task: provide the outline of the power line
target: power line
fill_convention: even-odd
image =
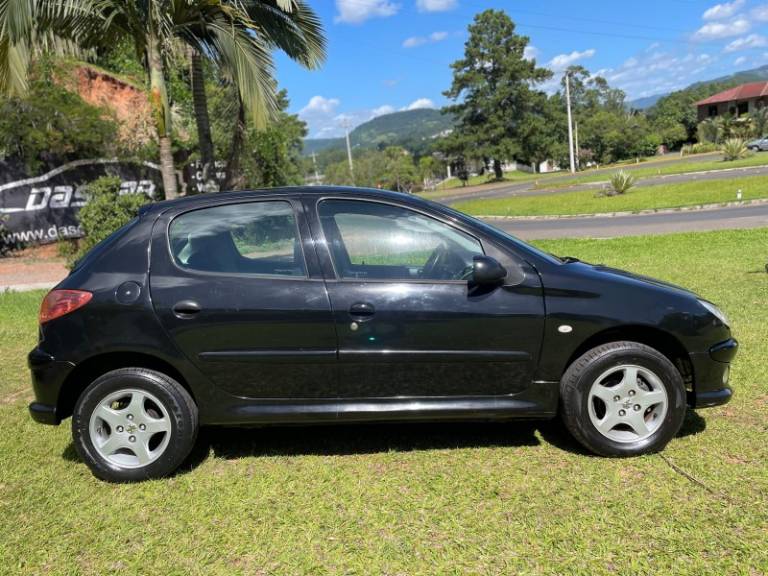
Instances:
[[[694,41],[689,39],[664,36],[649,36],[636,34],[614,33],[602,31],[586,30],[571,27],[537,24],[521,21],[514,18],[516,12],[551,18],[565,18],[571,21],[575,20],[580,21],[596,23],[603,25],[613,25],[654,30],[678,32],[682,34],[691,34],[691,31],[672,28],[653,26],[614,21],[573,16],[564,16],[515,8],[510,10],[504,10],[513,20],[517,27],[569,33],[629,40],[638,40],[685,45],[695,44],[699,46],[715,46],[720,47],[720,43],[708,41]],[[457,10],[442,17],[457,20],[461,19],[464,24],[470,24],[472,18],[477,12],[468,13],[461,10]],[[428,60],[409,54],[403,54],[403,57],[417,59]],[[415,10],[405,8],[403,12],[419,13]],[[362,0],[347,0],[363,4]],[[355,39],[356,43],[368,44]],[[469,22],[466,20],[469,15]]]

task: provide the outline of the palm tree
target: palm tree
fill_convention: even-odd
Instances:
[[[301,65],[309,69],[316,68],[325,57],[325,42],[320,20],[303,0],[286,0],[276,1],[253,0],[237,2],[226,2],[221,4],[232,5],[242,12],[240,17],[250,23],[249,32],[252,41],[262,44],[268,56],[271,49],[280,49]],[[202,18],[195,18],[184,28],[189,34],[187,41],[192,48],[189,55],[190,79],[194,110],[197,127],[203,176],[206,180],[214,165],[214,155],[203,70],[203,59],[207,58],[224,78],[238,79],[237,59],[230,56],[236,52],[230,48],[219,49],[215,29],[208,24],[213,20],[211,7],[207,6],[208,13]],[[243,82],[235,82],[243,112],[259,127],[263,127],[266,119],[277,110],[277,100],[272,77],[273,65],[269,58],[261,67],[253,70],[264,75],[264,84],[270,84],[269,88],[254,87]],[[238,145],[238,133],[233,136],[233,156],[229,160],[237,163]],[[243,123],[239,122],[238,132]]]
[[[160,151],[160,161],[166,198],[176,198],[178,191],[172,152],[172,119],[166,84],[166,63],[171,54],[174,42],[181,41],[225,70],[238,91],[244,108],[258,125],[265,123],[275,109],[272,50],[277,45],[300,62],[310,67],[315,66],[324,57],[324,41],[319,20],[300,0],[45,0],[0,0],[0,89],[19,92],[23,90],[31,55],[36,48],[54,48],[60,52],[110,45],[120,38],[128,38],[145,65],[149,78],[150,98]]]
[[[718,138],[717,142],[722,142],[732,137],[732,134],[736,124],[734,116],[727,112],[726,114],[719,116],[714,120],[718,128]]]
[[[752,112],[750,115],[754,131],[754,136],[761,138],[765,135],[768,130],[768,107],[760,107]]]

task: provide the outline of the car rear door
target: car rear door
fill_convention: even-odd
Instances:
[[[361,197],[304,198],[326,278],[338,336],[339,362],[339,394],[343,397],[396,397],[497,396],[517,393],[530,386],[538,360],[544,325],[544,300],[539,277],[534,268],[454,223],[408,206]],[[486,253],[499,259],[510,272],[505,285],[489,288],[470,286],[465,278],[474,255]]]
[[[329,300],[299,203],[290,198],[260,196],[226,202],[169,210],[155,222],[152,244],[150,274],[151,297],[158,318],[180,350],[217,386],[236,396],[250,398],[323,398],[335,395],[336,371],[336,338]]]

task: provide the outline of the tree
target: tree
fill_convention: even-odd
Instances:
[[[402,192],[411,193],[418,180],[418,173],[414,164],[411,154],[403,148],[395,146],[390,146],[385,149],[383,153],[384,159],[384,169],[380,178],[387,188]]]
[[[761,107],[750,114],[754,132],[754,136],[762,139],[768,130],[768,107]]]
[[[56,72],[47,60],[37,66],[30,79],[25,97],[15,96],[0,101],[0,156],[7,156],[22,161],[28,170],[33,173],[42,167],[49,168],[56,164],[79,158],[97,157],[116,152],[117,125],[109,116],[106,110],[86,103],[79,95],[54,82],[53,77]]]
[[[437,179],[444,178],[446,172],[444,163],[434,155],[427,155],[420,158],[418,162],[418,172],[422,181],[426,184]]]
[[[150,199],[143,194],[120,194],[121,180],[117,177],[106,176],[97,179],[89,185],[87,189],[88,203],[82,207],[78,216],[85,237],[76,241],[76,249],[70,253],[69,264],[71,265],[84,256],[89,250],[116,230],[126,224],[138,214],[138,209]]]
[[[452,64],[453,78],[451,88],[443,94],[457,103],[445,109],[456,118],[457,125],[453,137],[457,145],[473,157],[492,158],[495,177],[499,179],[503,176],[501,165],[504,160],[514,157],[520,150],[520,145],[527,126],[538,113],[536,105],[539,100],[534,85],[551,77],[551,71],[536,66],[535,60],[528,60],[523,55],[530,39],[515,33],[515,25],[504,11],[486,10],[476,16],[469,28],[469,38],[465,45],[464,57]]]
[[[700,143],[718,143],[720,139],[720,130],[718,124],[711,118],[701,122],[697,128],[697,138]]]
[[[239,18],[249,22],[248,33],[252,42],[256,43],[264,53],[264,62],[252,70],[255,74],[263,76],[259,83],[236,81],[237,96],[243,107],[237,116],[249,116],[257,129],[266,129],[266,119],[280,113],[280,101],[274,88],[273,67],[268,51],[277,47],[301,65],[309,69],[316,68],[325,57],[325,41],[320,20],[303,0],[284,0],[276,2],[257,0],[248,2],[208,2],[207,12],[215,5],[217,10],[240,11]],[[189,52],[189,72],[203,176],[207,181],[215,160],[206,92],[203,61],[206,57],[220,77],[238,79],[242,77],[236,45],[225,49],[220,48],[221,41],[215,27],[205,25],[202,18],[197,26],[189,24],[188,28],[193,38]],[[243,134],[233,134],[237,145],[232,147],[234,153],[239,155]],[[243,121],[234,128],[239,131],[246,129]]]
[[[178,193],[172,149],[172,119],[167,83],[167,62],[180,41],[226,70],[233,84],[237,87],[243,109],[260,127],[275,112],[276,106],[271,50],[279,37],[288,55],[309,64],[324,53],[324,43],[317,18],[301,0],[188,0],[184,2],[161,0],[142,2],[131,0],[29,0],[22,2],[5,2],[0,3],[0,88],[8,91],[24,89],[30,54],[38,47],[63,46],[70,51],[115,44],[121,39],[127,39],[144,65],[149,79],[150,97],[159,147],[160,161],[166,198],[174,198]],[[295,20],[303,20],[307,25],[299,29]]]
[[[271,124],[261,129],[251,125],[246,133],[244,146],[249,152],[244,156],[241,168],[242,175],[238,187],[274,187],[301,184],[303,180],[301,168],[301,152],[304,138],[307,134],[306,124],[295,115],[290,115],[286,111],[290,103],[284,90],[277,94],[279,111]]]

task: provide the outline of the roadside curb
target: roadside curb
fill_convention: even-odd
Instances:
[[[473,215],[474,217],[486,220],[534,220],[549,221],[569,219],[606,218],[659,214],[672,214],[680,212],[713,210],[722,208],[739,207],[754,205],[763,205],[768,204],[768,198],[745,201],[740,201],[699,205],[683,206],[674,208],[654,209],[647,209],[639,211],[628,211],[586,214],[562,215],[537,215],[533,216],[515,215],[504,216],[494,215]]]
[[[636,178],[637,182],[652,180],[657,180],[662,181],[671,178],[675,178],[683,176],[694,176],[691,180],[695,180],[697,176],[704,176],[714,174],[726,173],[726,177],[729,173],[744,171],[742,172],[758,169],[768,168],[768,164],[752,166],[728,168],[691,172],[685,172],[665,174],[659,174]],[[560,187],[548,188],[538,188],[534,185],[531,189],[543,192],[550,192],[567,191],[574,188],[592,189],[607,184],[610,180],[610,174],[606,174],[607,178],[604,180],[598,180],[580,183],[575,183]],[[755,174],[754,176],[760,176],[763,174]],[[622,170],[618,168],[616,171]]]

